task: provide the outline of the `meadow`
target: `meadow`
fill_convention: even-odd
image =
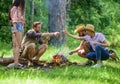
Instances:
[[[52,68],[52,69],[46,70],[31,68],[33,67],[26,69],[17,69],[19,70],[13,69],[6,69],[6,66],[0,66],[0,84],[120,84],[120,62],[116,62],[108,60],[106,61],[104,61],[104,66],[100,68],[94,69],[90,67],[92,66],[81,66],[73,65],[57,67]],[[52,46],[49,46],[48,50],[46,52],[41,58],[40,60],[45,60],[49,62],[51,61],[53,55],[60,51],[60,49]],[[69,48],[65,46],[64,48],[63,46],[61,52],[64,53],[69,60],[69,61],[74,62],[79,62],[81,63],[86,61],[86,59],[78,57],[77,54],[75,54],[71,56],[67,54],[70,49]],[[12,55],[12,48],[10,44],[3,43],[1,44],[0,45],[0,54],[1,56],[2,52],[5,52],[5,57],[13,56]],[[115,48],[117,55],[120,55],[119,48]]]

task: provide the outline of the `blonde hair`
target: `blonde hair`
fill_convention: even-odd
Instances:
[[[85,25],[84,24],[80,24],[76,26],[76,28],[74,32],[80,33],[79,32],[84,30],[85,29]]]

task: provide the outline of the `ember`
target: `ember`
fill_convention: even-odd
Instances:
[[[68,62],[68,59],[62,54],[63,55],[59,54],[57,54],[53,56],[52,62],[55,63],[64,63]]]

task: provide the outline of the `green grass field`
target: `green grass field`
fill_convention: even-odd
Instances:
[[[0,68],[0,84],[120,84],[120,62],[106,61],[104,61],[104,66],[102,68],[94,69],[93,69],[89,66],[86,67],[73,65],[60,67],[56,67],[52,69],[46,71],[44,70],[31,68],[22,70],[6,69],[6,67],[1,65]],[[48,62],[51,61],[53,55],[57,53],[60,50],[57,48],[49,46],[48,50],[46,52],[41,58],[41,60],[47,60]],[[0,55],[3,52],[5,52],[5,57],[11,56],[12,54],[11,46],[5,46],[2,49],[3,45],[1,43],[0,48]],[[78,54],[71,55],[73,56],[66,55],[69,60],[73,62],[84,62],[87,60],[82,58],[81,58],[76,55]],[[67,48],[62,48],[62,52],[66,52],[70,50]],[[116,51],[118,55],[120,55],[119,50],[120,48],[115,48]],[[9,44],[4,44],[4,45],[8,45]]]

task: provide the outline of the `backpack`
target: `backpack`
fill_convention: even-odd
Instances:
[[[113,61],[119,61],[119,57],[118,57],[116,52],[113,50],[109,50],[109,55],[110,55],[109,59]]]

